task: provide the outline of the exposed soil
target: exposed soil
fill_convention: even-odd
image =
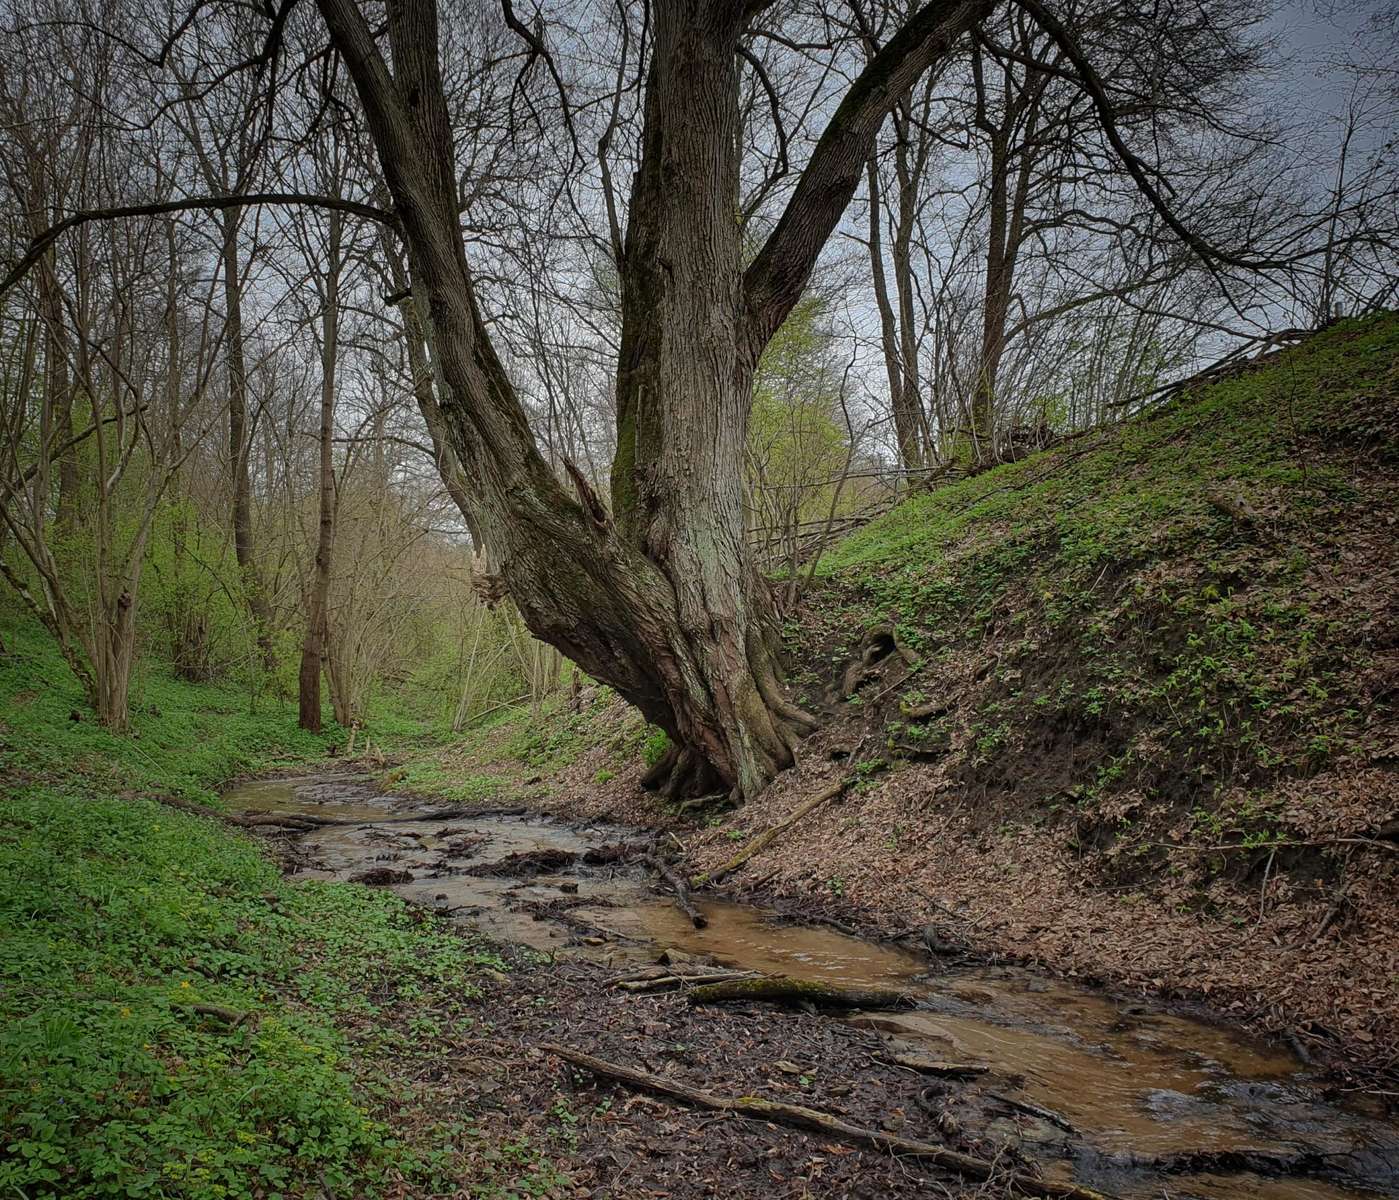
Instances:
[[[933,926],[938,944],[981,960],[1023,963],[1076,982],[1109,986],[1126,995],[1169,1000],[1287,1041],[1337,1073],[1341,1086],[1369,1091],[1391,1106],[1399,1086],[1399,861],[1395,848],[1334,840],[1375,836],[1399,810],[1399,774],[1390,763],[1344,760],[1308,780],[1282,781],[1273,789],[1286,840],[1324,844],[1215,852],[1168,816],[1158,859],[1135,865],[1123,850],[1094,846],[1084,826],[1047,812],[1034,822],[989,823],[981,804],[950,776],[955,764],[941,760],[898,762],[802,820],[725,881],[720,892],[786,912],[823,916],[873,936]],[[607,820],[673,831],[684,844],[691,873],[714,870],[754,835],[784,820],[804,801],[879,743],[861,721],[846,720],[805,743],[803,769],[781,777],[759,800],[710,820],[666,809],[639,787],[640,764],[618,768],[610,743],[637,720],[624,706],[598,704],[589,716],[591,747],[546,780],[488,741],[469,750],[462,772],[493,770],[534,808],[572,820]],[[1145,815],[1125,796],[1093,807],[1093,822]]]
[[[424,1041],[421,1010],[388,1011],[379,1018],[403,1029],[417,1106],[438,1116],[455,1111],[478,1121],[482,1157],[522,1137],[548,1148],[568,1179],[557,1194],[608,1196],[921,1196],[980,1188],[916,1162],[779,1125],[697,1111],[607,1084],[566,1066],[539,1047],[552,1042],[722,1096],[755,1095],[821,1109],[859,1126],[939,1144],[1055,1181],[1085,1184],[1120,1195],[1267,1196],[1332,1200],[1356,1187],[1399,1195],[1399,1128],[1326,1103],[1294,1056],[1154,1008],[1109,998],[1007,967],[949,967],[921,951],[855,939],[827,926],[787,926],[761,910],[702,899],[708,925],[699,930],[652,888],[652,878],[614,853],[636,835],[614,825],[576,826],[513,814],[415,820],[412,802],[379,796],[371,781],[337,778],[332,785],[290,779],[230,798],[235,807],[334,819],[338,810],[373,814],[361,825],[330,825],[278,840],[284,860],[297,873],[345,878],[375,870],[383,884],[510,943],[528,943],[469,1019],[444,1014],[441,1028]],[[694,1007],[680,991],[650,996],[625,989],[661,956],[678,972],[699,972],[706,961],[846,986],[901,989],[913,1010],[836,1016],[753,1003]],[[980,1074],[934,1077],[894,1064],[898,1052],[985,1066]]]

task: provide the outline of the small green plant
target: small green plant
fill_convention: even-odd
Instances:
[[[643,761],[648,769],[657,765],[661,759],[672,747],[669,737],[664,730],[651,726],[642,745],[642,755]]]

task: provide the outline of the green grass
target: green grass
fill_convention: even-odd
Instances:
[[[1384,536],[1385,514],[1393,511],[1399,452],[1399,317],[1388,314],[1340,324],[1278,357],[1271,366],[1199,391],[1148,416],[911,499],[835,547],[820,563],[826,634],[891,621],[927,663],[914,688],[938,690],[969,656],[983,664],[961,693],[957,715],[968,723],[959,745],[967,779],[1035,801],[1034,788],[1059,789],[1065,778],[1035,775],[1057,737],[1074,741],[1081,753],[1070,797],[1138,787],[1171,803],[1195,803],[1233,783],[1257,784],[1282,774],[1306,775],[1361,745],[1378,719],[1359,698],[1370,622],[1382,598],[1365,595],[1366,574],[1336,579]]]
[[[213,821],[141,797],[148,791],[206,800],[225,776],[323,752],[325,740],[297,733],[291,708],[214,688],[186,686],[151,669],[139,689],[131,738],[113,738],[81,714],[80,696],[46,638],[31,626],[12,622],[2,627],[7,654],[0,663],[0,964],[0,1197],[231,1197],[372,1194],[401,1177],[416,1196],[454,1187],[448,1131],[427,1125],[405,1139],[383,1117],[401,1084],[361,1060],[361,1031],[396,1006],[430,1005],[435,1013],[460,1013],[472,1004],[478,970],[498,960],[390,895],[355,886],[318,883],[288,886],[254,843]],[[219,1010],[248,1016],[231,1024]]]
[[[253,698],[237,688],[188,684],[171,677],[159,663],[143,665],[131,693],[131,735],[114,736],[97,724],[77,683],[45,633],[28,621],[4,620],[0,614],[0,635],[8,652],[0,657],[0,768],[9,778],[39,772],[50,782],[64,780],[114,792],[154,791],[200,802],[213,801],[215,786],[236,775],[324,754],[329,745],[345,737],[336,726],[319,738],[296,729],[296,708],[268,697]]]

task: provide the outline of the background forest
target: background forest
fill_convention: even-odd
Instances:
[[[454,731],[506,705],[539,704],[575,677],[499,597],[462,483],[400,249],[373,217],[384,190],[340,68],[309,5],[282,7],[274,42],[264,16],[245,6],[209,6],[192,19],[115,2],[53,5],[30,0],[6,5],[0,149],[9,262],[1,316],[0,565],[12,596],[48,628],[103,723],[121,731],[141,698],[142,660],[156,655],[187,680],[227,680],[256,697],[301,694],[301,724],[318,728],[323,698],[342,727],[365,721],[386,689]],[[1205,0],[1184,10],[1078,3],[1060,10],[1111,89],[1119,130],[1193,235],[1267,266],[1198,254],[1154,209],[1094,116],[1095,98],[1067,77],[1062,52],[1023,10],[1002,10],[894,105],[853,202],[754,378],[745,470],[747,537],[789,612],[831,539],[905,495],[1139,412],[1163,386],[1258,333],[1309,326],[1392,302],[1395,292],[1394,32],[1380,10],[1273,10],[1252,0]],[[508,362],[545,462],[604,493],[615,444],[620,293],[615,260],[640,147],[640,74],[649,35],[643,6],[582,6],[519,17],[451,0],[440,22],[464,231],[485,323]],[[751,256],[772,225],[842,85],[906,17],[897,5],[840,9],[784,4],[741,48],[739,221]]]

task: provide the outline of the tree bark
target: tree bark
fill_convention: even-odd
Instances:
[[[335,527],[336,495],[333,455],[334,416],[339,342],[339,279],[341,267],[341,213],[332,211],[328,216],[329,231],[322,325],[321,367],[322,371],[319,423],[319,468],[318,533],[311,584],[308,590],[307,625],[303,639],[298,685],[299,727],[319,734],[322,726],[321,678],[329,634],[328,603]]]
[[[978,371],[968,421],[959,451],[979,463],[990,463],[996,460],[997,388],[1001,364],[1007,344],[1007,327],[1020,253],[1025,237],[1026,220],[1035,163],[1033,144],[1039,108],[1047,77],[1032,68],[1017,92],[1008,68],[1003,67],[999,96],[993,95],[986,78],[983,55],[977,47],[972,58],[976,103],[976,126],[987,137],[990,165],[988,182],[988,238],[985,258],[982,334]]]
[[[243,580],[249,611],[255,624],[257,644],[266,670],[273,673],[277,664],[271,637],[271,614],[255,552],[252,519],[252,500],[250,466],[251,440],[244,336],[242,326],[242,281],[238,250],[238,233],[241,209],[233,208],[224,215],[222,247],[223,283],[225,306],[225,361],[228,397],[229,454],[233,496],[232,515],[235,556]]]
[[[933,0],[873,61],[834,115],[781,222],[748,273],[742,267],[737,191],[738,43],[752,9],[734,0],[662,0],[655,6],[642,145],[622,263],[623,327],[618,382],[619,434],[610,513],[581,473],[571,470],[571,495],[537,450],[522,405],[484,327],[458,227],[451,130],[437,56],[438,34],[435,0],[403,0],[388,13],[391,72],[355,0],[317,0],[361,100],[407,246],[415,310],[424,320],[446,431],[463,469],[470,505],[505,586],[532,632],[618,691],[673,738],[669,791],[707,792],[719,783],[749,798],[792,761],[797,737],[814,724],[783,696],[774,648],[771,601],[750,557],[743,529],[742,472],[752,374],[759,354],[799,298],[820,251],[855,191],[880,123],[897,97],[991,2]]]

